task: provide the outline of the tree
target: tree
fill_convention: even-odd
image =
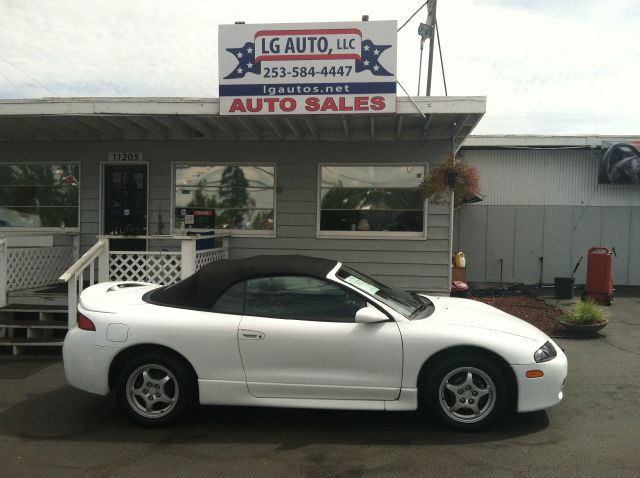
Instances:
[[[65,165],[33,165],[8,165],[0,168],[0,175],[5,186],[0,189],[0,206],[15,210],[11,217],[4,220],[9,225],[22,226],[20,225],[52,227],[60,226],[63,222],[68,226],[77,226],[78,187],[77,172],[77,167]]]
[[[235,166],[227,166],[224,170],[221,178],[220,189],[220,200],[219,207],[224,209],[219,218],[216,218],[216,223],[228,228],[237,229],[243,229],[243,219],[246,213],[246,209],[250,206],[250,198],[248,190],[249,183],[245,176],[242,168]]]

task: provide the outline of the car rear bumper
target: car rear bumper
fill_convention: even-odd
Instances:
[[[564,383],[567,376],[568,364],[567,359],[560,347],[555,344],[554,345],[559,355],[548,362],[523,365],[512,365],[518,384],[518,397],[517,412],[527,412],[545,409],[558,404],[563,398],[563,393]],[[543,372],[544,376],[537,378],[527,378],[526,373],[533,370],[539,370]]]
[[[108,379],[109,367],[113,359],[119,350],[117,348],[97,346],[95,342],[95,332],[83,330],[76,327],[68,332],[65,338],[63,348],[63,356],[65,375],[68,383],[74,387],[94,394],[105,395],[110,391]]]

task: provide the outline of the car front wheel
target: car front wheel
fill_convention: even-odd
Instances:
[[[444,424],[461,430],[472,430],[482,428],[503,414],[509,399],[507,383],[501,370],[494,362],[483,356],[479,355],[466,358],[448,358],[438,363],[429,375],[426,385],[425,396],[429,411],[434,418]]]
[[[116,386],[116,394],[119,405],[129,416],[139,423],[148,426],[163,426],[175,421],[192,409],[195,401],[195,391],[194,382],[188,369],[182,362],[173,357],[153,354],[131,358],[124,366],[119,374]]]

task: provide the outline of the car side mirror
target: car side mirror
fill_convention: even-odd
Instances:
[[[388,320],[388,317],[382,312],[376,308],[367,306],[358,310],[355,316],[355,323],[374,323],[386,321]]]

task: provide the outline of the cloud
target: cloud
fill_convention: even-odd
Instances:
[[[438,15],[449,95],[487,95],[488,111],[475,133],[640,134],[640,115],[636,112],[638,102],[635,84],[640,76],[640,42],[637,37],[640,9],[636,1],[570,0],[564,1],[488,0],[454,0],[438,3]],[[359,20],[362,14],[369,14],[371,19],[397,19],[401,24],[422,2],[383,2],[325,0],[322,8],[310,9],[305,2],[283,1],[270,3],[255,1],[214,2],[201,0],[80,1],[76,0],[0,0],[0,55],[36,79],[37,83],[0,58],[0,71],[11,80],[25,97],[52,96],[38,81],[61,96],[161,96],[216,97],[218,81],[217,60],[217,25],[243,20],[249,23],[340,21]],[[405,27],[398,39],[398,78],[411,94],[417,94],[419,48],[417,25],[427,17],[424,10]],[[444,95],[438,56],[434,59],[433,94]],[[20,98],[20,94],[0,75],[0,98]],[[425,48],[421,93],[425,90],[427,57]]]
[[[488,98],[488,113],[480,124],[477,133],[507,133],[552,132],[560,134],[594,132],[604,134],[640,134],[640,117],[635,112],[638,99],[634,100],[634,83],[640,72],[640,44],[634,31],[640,19],[640,9],[632,2],[581,2],[570,15],[565,12],[577,2],[548,2],[535,2],[536,8],[524,8],[520,2],[477,2],[446,2],[442,14],[446,18],[455,19],[455,28],[448,23],[441,24],[447,63],[447,75],[451,80],[450,94],[486,94]],[[456,15],[452,10],[455,4],[466,15]],[[462,42],[455,34],[466,38]]]

